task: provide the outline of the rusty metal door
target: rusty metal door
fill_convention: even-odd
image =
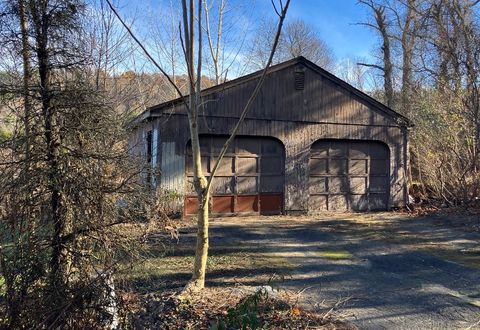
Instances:
[[[239,214],[280,214],[283,209],[284,167],[284,147],[277,139],[261,137],[237,137],[231,147],[227,152],[218,170],[212,186],[212,196],[210,208],[212,214],[230,215]],[[215,162],[216,158],[227,138],[223,136],[202,136],[200,141],[202,156],[202,164],[206,177],[210,174]],[[195,214],[198,205],[193,187],[192,159],[190,145],[187,145],[186,164],[186,183],[185,214]]]
[[[389,193],[390,189],[389,185],[390,161],[388,145],[374,141],[340,140],[319,140],[312,145],[310,153],[309,168],[309,191],[310,195],[309,206],[309,212],[329,210],[334,211],[353,211],[384,210],[388,208]]]

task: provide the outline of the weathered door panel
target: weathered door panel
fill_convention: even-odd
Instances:
[[[212,204],[211,213],[216,214],[233,213],[234,211],[234,196],[213,196],[212,199]]]
[[[236,205],[235,212],[238,213],[244,213],[255,212],[255,213],[259,211],[259,196],[257,195],[252,195],[242,196],[238,195],[237,197],[236,195]]]
[[[260,194],[260,214],[264,215],[268,215],[279,214],[282,212],[283,204],[283,194]]]

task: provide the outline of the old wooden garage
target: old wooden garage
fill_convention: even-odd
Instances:
[[[246,214],[313,213],[325,211],[356,211],[385,210],[404,206],[407,199],[408,134],[409,120],[304,58],[300,57],[274,66],[270,69],[261,91],[246,119],[214,182],[211,204],[212,214]],[[191,157],[189,149],[189,134],[186,114],[181,100],[177,99],[150,108],[137,118],[130,143],[137,154],[146,159],[154,174],[147,178],[151,186],[164,193],[180,196],[172,210],[184,214],[193,214],[197,203],[192,189]],[[202,91],[204,108],[199,119],[203,167],[207,176],[214,160],[238,118],[259,77],[257,72]]]

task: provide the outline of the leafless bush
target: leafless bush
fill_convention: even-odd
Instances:
[[[412,182],[417,192],[421,192],[424,198],[433,198],[448,204],[473,205],[480,196],[480,106],[478,79],[480,71],[480,23],[478,13],[478,1],[437,0],[417,1],[366,0],[359,2],[371,10],[372,14],[382,13],[381,20],[372,21],[365,24],[379,33],[382,45],[379,49],[379,62],[371,65],[386,75],[388,70],[389,79],[400,83],[395,87],[385,79],[384,90],[389,104],[410,118],[415,125],[411,135]]]

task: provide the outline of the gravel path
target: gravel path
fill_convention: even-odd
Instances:
[[[340,217],[329,220],[301,218],[233,218],[217,219],[212,223],[211,236],[211,247],[228,245],[235,247],[246,246],[267,251],[273,256],[284,258],[297,267],[281,286],[296,290],[304,290],[302,295],[303,303],[313,307],[326,308],[339,303],[338,312],[362,329],[480,329],[480,270],[466,267],[418,250],[415,245],[421,242],[422,246],[440,242],[457,245],[458,249],[479,249],[480,233],[468,233],[455,229],[434,225],[431,218],[423,218],[417,221],[398,218],[391,226],[396,229],[381,239],[370,237],[383,229],[366,226],[344,228],[346,221]],[[414,234],[422,241],[409,239],[404,242],[396,239],[396,233]],[[368,216],[371,221],[377,221],[382,217],[393,217],[386,213]]]

